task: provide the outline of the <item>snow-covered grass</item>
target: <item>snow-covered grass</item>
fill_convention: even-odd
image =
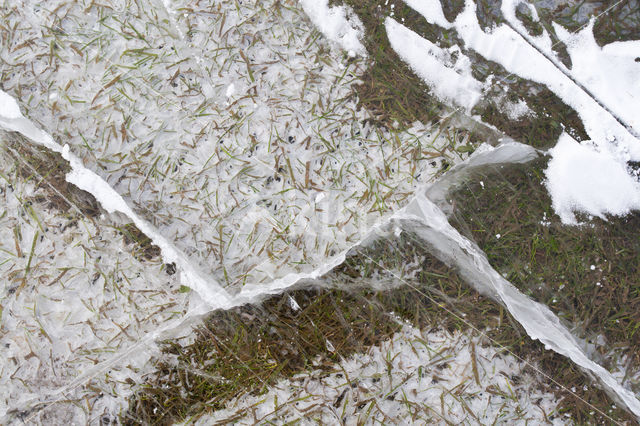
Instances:
[[[550,72],[537,75],[525,60],[508,62],[498,50],[515,43],[506,21],[544,54],[553,55],[549,40],[567,42],[558,62],[577,62],[570,79],[593,89],[606,112],[632,127],[636,118],[602,90],[607,80],[580,61],[580,46],[592,41],[589,31],[572,36],[549,26],[549,17],[505,0],[503,11],[516,14],[505,19],[493,2],[477,2],[479,20],[463,9],[450,2],[435,16],[439,1],[425,2],[424,18],[403,3],[346,1],[353,9],[318,3],[231,1],[212,6],[185,0],[120,2],[7,1],[2,10],[1,87],[19,102],[0,91],[0,111],[10,120],[20,111],[54,137],[64,158],[45,150],[26,149],[29,142],[13,134],[2,133],[4,210],[2,276],[8,278],[2,294],[2,383],[0,413],[10,410],[4,421],[37,420],[43,423],[110,421],[122,413],[121,421],[138,422],[184,418],[187,413],[200,414],[233,401],[240,409],[254,403],[262,414],[285,396],[332,405],[336,402],[354,420],[360,414],[405,419],[415,408],[458,421],[505,415],[512,419],[540,415],[518,383],[506,406],[488,394],[505,383],[497,375],[478,376],[478,352],[509,363],[508,375],[523,369],[496,340],[480,348],[469,331],[470,324],[485,330],[488,318],[500,321],[496,333],[514,353],[532,352],[548,374],[563,374],[553,402],[547,392],[545,406],[568,410],[577,422],[588,420],[590,410],[612,410],[602,393],[581,386],[583,378],[566,360],[529,341],[501,308],[472,293],[447,269],[397,253],[383,255],[398,260],[390,276],[362,262],[346,262],[332,272],[351,285],[386,289],[408,284],[395,275],[413,279],[424,273],[436,281],[427,286],[440,302],[393,290],[386,295],[398,303],[377,304],[380,293],[317,296],[316,290],[271,297],[265,304],[215,312],[188,342],[172,339],[163,355],[154,347],[160,331],[179,326],[174,333],[190,335],[183,323],[202,307],[198,296],[182,283],[208,295],[207,285],[227,287],[229,307],[284,290],[305,273],[327,269],[377,221],[404,206],[417,186],[432,181],[487,139],[494,143],[506,133],[537,146],[550,146],[565,127],[577,140],[592,138],[601,149],[615,137],[618,145],[612,152],[619,167],[634,155],[619,129],[605,135],[594,120],[593,105],[568,97]],[[442,341],[453,354],[470,355],[455,365],[472,370],[465,383],[471,393],[445,392],[445,385],[461,383],[458,371],[447,365],[441,384],[425,395],[415,367],[426,359],[413,343],[423,336]],[[384,24],[409,27],[439,61],[416,78],[389,45]],[[390,373],[373,388],[336,392],[348,379],[331,370],[338,368],[369,377],[388,354],[399,355],[383,367]],[[628,70],[627,45],[603,49],[588,43],[591,54],[623,61],[613,71]],[[98,193],[113,191],[128,219],[101,210],[93,197],[70,187],[69,182],[94,193],[108,211],[110,201]],[[473,98],[459,101],[457,87],[430,76],[434,69],[471,84]],[[612,308],[635,295],[625,281],[610,291],[602,306]],[[621,344],[635,341],[634,319],[603,315],[604,321],[626,320]],[[514,231],[491,230],[512,256]],[[400,311],[419,328],[401,331],[392,311]],[[287,403],[270,416],[300,417],[299,407]],[[610,366],[621,382],[635,380],[633,367],[622,373],[619,364]],[[409,397],[385,399],[403,378]],[[491,128],[459,112],[476,104],[472,112],[498,128]],[[328,38],[339,44],[328,43],[302,13],[302,6]],[[133,387],[138,390],[127,415],[122,411]],[[540,223],[552,221],[547,204]],[[500,40],[497,50],[479,43]],[[459,331],[424,329],[454,325]],[[463,205],[476,196],[473,192],[459,201]],[[402,36],[390,44],[401,50]],[[150,387],[137,388],[143,376]],[[597,322],[598,311],[584,323]],[[633,366],[632,357],[616,352]],[[517,259],[510,266],[522,272]],[[548,377],[536,385],[548,386]]]
[[[0,273],[3,277],[0,293],[2,299],[1,352],[0,416],[8,423],[17,419],[57,423],[66,419],[85,423],[104,414],[114,413],[139,377],[138,373],[154,349],[152,345],[141,345],[148,334],[183,316],[190,303],[190,294],[181,292],[176,277],[166,274],[158,260],[141,262],[134,258],[115,224],[103,216],[84,214],[72,196],[66,199],[72,204],[65,210],[58,204],[53,205],[40,186],[47,186],[46,177],[35,173],[26,179],[24,152],[11,151],[16,157],[3,155],[1,187],[2,203]],[[2,133],[3,150],[10,142],[19,145],[27,142],[12,134]],[[121,359],[113,360],[114,355],[128,348],[136,348]]]

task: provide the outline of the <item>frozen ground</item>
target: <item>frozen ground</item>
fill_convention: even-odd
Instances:
[[[322,40],[294,5],[259,2],[228,2],[215,11],[202,3],[170,3],[172,14],[156,3],[115,4],[103,7],[94,2],[86,5],[53,1],[10,4],[5,19],[9,27],[16,26],[3,51],[3,89],[20,99],[24,113],[79,156],[192,260],[207,276],[233,291],[241,285],[277,279],[291,272],[310,271],[351,244],[383,214],[403,204],[418,182],[425,182],[439,169],[442,158],[456,161],[448,140],[434,127],[419,124],[407,132],[392,132],[367,125],[367,111],[358,110],[351,89],[365,63],[361,58],[353,60]]]
[[[4,34],[1,65],[2,89],[18,99],[22,113],[84,160],[84,165],[105,179],[126,201],[189,258],[214,285],[235,286],[279,278],[290,272],[308,271],[345,249],[380,216],[405,202],[417,182],[425,182],[440,169],[441,160],[454,161],[460,157],[438,127],[418,124],[408,132],[381,130],[364,123],[368,113],[357,110],[350,89],[364,60],[348,58],[321,39],[299,9],[290,5],[228,2],[219,11],[190,5],[177,15],[156,3],[113,3],[20,2],[4,4],[3,25],[13,30]],[[7,277],[3,291],[3,413],[10,419],[72,419],[81,422],[115,414],[148,357],[152,333],[182,318],[196,294],[181,291],[179,275],[168,276],[159,263],[142,265],[134,259],[113,226],[123,224],[120,216],[104,215],[94,221],[77,215],[70,219],[34,200],[34,181],[24,182],[12,171],[11,156],[4,156],[5,166],[3,275]],[[3,98],[6,118],[16,118],[14,113]],[[65,400],[34,412],[39,403]],[[4,133],[3,139],[20,137]],[[173,12],[183,5],[171,4]]]
[[[65,215],[47,206],[34,182],[15,173],[21,155],[6,149],[3,154],[0,273],[5,278],[2,293],[0,412],[5,422],[92,423],[116,420],[141,376],[154,368],[148,363],[162,329],[181,336],[190,334],[184,322],[204,310],[202,299],[215,306],[218,293],[235,304],[294,283],[299,275],[324,267],[368,233],[372,226],[407,204],[416,189],[440,176],[442,167],[467,158],[455,149],[468,141],[455,139],[445,123],[416,123],[406,131],[374,126],[353,95],[360,73],[371,64],[357,38],[362,25],[346,9],[327,11],[325,2],[223,2],[214,6],[198,2],[118,2],[6,1],[2,10],[3,35],[0,50],[1,89],[16,99],[23,114],[81,160],[76,166],[97,173],[184,261],[171,276],[161,260],[137,261],[115,227],[131,220],[117,213],[88,218],[75,211]],[[556,407],[553,395],[528,393],[526,385],[542,379],[530,377],[514,388],[504,379],[521,373],[523,366],[516,360],[468,336],[437,331],[428,333],[407,329],[392,340],[339,364],[343,373],[290,378],[261,396],[240,396],[218,419],[253,406],[260,419],[294,419],[319,404],[315,415],[328,421],[338,410],[351,419],[370,414],[369,421],[413,418],[417,406],[432,420],[478,422],[526,418],[539,423]],[[457,30],[466,46],[495,61],[508,46],[521,55],[535,47],[538,55],[502,62],[507,70],[550,86],[562,96],[577,82],[593,91],[566,99],[581,115],[593,142],[581,158],[589,165],[607,163],[597,169],[624,182],[626,205],[592,205],[576,192],[554,191],[554,165],[564,170],[563,144],[556,148],[548,177],[556,209],[570,223],[574,212],[622,214],[638,205],[638,183],[629,175],[625,162],[638,160],[635,86],[630,67],[638,42],[596,50],[586,30],[577,35],[561,34],[576,65],[570,76],[547,64],[551,52],[548,38],[523,41],[510,26],[486,35],[466,12],[451,24],[438,9],[438,2],[408,3],[436,25]],[[414,47],[413,53],[401,54],[446,102],[469,111],[487,87],[472,78],[467,57],[458,49],[442,50],[388,18],[387,26],[393,48]],[[628,95],[621,99],[608,96],[606,73],[579,59],[582,45],[589,45],[592,56],[620,60],[618,81]],[[450,357],[438,383],[424,389],[419,366],[433,362],[433,344]],[[414,49],[432,49],[428,68],[422,69]],[[344,372],[361,378],[360,384],[345,393],[341,390],[349,379]],[[30,143],[14,133],[1,133],[2,142]],[[303,13],[303,6],[317,26],[338,44],[327,42]],[[210,287],[192,285],[191,267]],[[16,118],[3,93],[4,119]],[[529,112],[521,105],[509,107],[515,117]],[[469,387],[450,392],[465,374]],[[537,74],[529,74],[542,63],[546,67]],[[610,194],[611,186],[595,186]],[[305,408],[294,405],[303,397]]]
[[[304,419],[302,424],[373,424],[380,423],[404,424],[415,423],[492,424],[496,422],[513,424],[544,423],[562,424],[564,419],[555,413],[557,401],[554,395],[537,390],[538,378],[523,370],[524,364],[509,354],[503,353],[490,345],[482,345],[482,339],[444,331],[421,332],[406,324],[402,331],[380,346],[372,347],[370,351],[344,360],[330,373],[310,373],[279,382],[264,395],[256,396],[243,395],[232,401],[227,408],[200,419],[195,423],[203,425],[233,421],[239,424],[282,423]]]
[[[37,423],[69,421],[82,422],[94,419],[105,413],[113,413],[132,383],[136,381],[153,347],[148,339],[156,330],[181,319],[191,303],[193,294],[181,292],[177,275],[171,276],[161,269],[162,262],[138,262],[112,221],[103,216],[91,219],[72,209],[67,215],[52,209],[36,190],[37,179],[26,181],[17,175],[16,169],[22,159],[5,154],[0,159],[3,172],[0,187],[3,208],[2,223],[1,272],[3,278],[2,299],[0,399],[0,411],[6,420],[30,420],[35,413]],[[33,411],[42,402],[53,403],[42,411]],[[2,132],[3,143],[18,137]]]

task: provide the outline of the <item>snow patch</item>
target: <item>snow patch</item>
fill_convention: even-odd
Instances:
[[[601,102],[605,104],[627,123],[637,132],[640,132],[640,78],[640,64],[635,62],[635,58],[640,56],[640,40],[616,42],[600,47],[595,40],[593,33],[593,19],[585,28],[576,33],[570,33],[562,27],[554,23],[554,28],[560,40],[565,43],[572,62],[571,75],[590,90]]]
[[[405,3],[417,12],[424,16],[429,23],[448,29],[452,28],[453,24],[447,20],[444,14],[439,0],[405,0]]]
[[[585,143],[581,144],[565,133],[560,138],[556,146],[549,151],[552,158],[545,173],[547,178],[546,186],[551,196],[553,208],[565,224],[578,224],[574,213],[579,212],[599,217],[606,220],[606,215],[621,216],[628,214],[632,209],[640,209],[640,183],[630,175],[623,164],[606,151],[600,151],[593,143]]]
[[[558,149],[554,151],[553,168],[547,172],[548,184],[557,212],[565,223],[577,223],[572,212],[581,211],[601,217],[605,214],[622,215],[638,207],[640,189],[626,167],[627,161],[640,161],[640,141],[637,136],[640,131],[640,83],[638,79],[638,65],[634,59],[640,55],[640,41],[618,42],[600,48],[593,37],[593,22],[580,32],[572,34],[555,24],[559,39],[565,42],[573,65],[571,70],[567,69],[553,52],[551,39],[546,31],[536,37],[530,36],[515,14],[515,9],[523,0],[505,0],[500,7],[507,22],[485,33],[479,25],[474,1],[466,0],[464,9],[453,23],[442,22],[440,5],[433,1],[427,2],[430,7],[416,5],[417,0],[404,0],[429,22],[447,28],[454,27],[467,49],[473,50],[485,58],[500,64],[508,71],[519,76],[545,85],[578,113],[591,140],[590,149],[571,143],[565,138],[560,140]],[[613,173],[608,181],[604,179],[604,170]],[[570,151],[579,157],[569,162]],[[596,185],[588,191],[586,182]],[[597,170],[586,168],[596,166],[605,168]],[[517,108],[511,112],[517,115],[521,113]]]
[[[388,38],[392,47],[404,61],[408,63],[412,69],[429,87],[435,96],[444,101],[448,101],[469,111],[473,108],[482,95],[483,84],[471,76],[471,62],[467,56],[463,54],[457,46],[449,50],[440,48],[391,18],[386,18],[385,25]]]
[[[0,117],[7,119],[15,119],[23,116],[22,115],[19,106],[15,99],[0,89]]]
[[[329,39],[337,43],[348,52],[349,56],[354,57],[357,55],[366,56],[366,50],[364,46],[360,41],[363,34],[363,25],[359,19],[351,9],[345,6],[340,6],[328,7],[328,0],[302,0],[301,3],[303,9],[309,17],[314,25]]]

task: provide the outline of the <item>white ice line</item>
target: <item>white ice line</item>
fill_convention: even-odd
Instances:
[[[423,190],[404,208],[380,222],[352,247],[321,267],[308,274],[291,274],[266,286],[251,286],[234,301],[247,304],[267,295],[279,293],[304,280],[319,277],[344,261],[347,252],[385,231],[391,222],[396,222],[417,232],[431,247],[431,252],[443,262],[457,269],[469,284],[481,293],[503,304],[534,340],[540,340],[546,347],[568,358],[582,368],[594,374],[610,396],[640,419],[640,403],[633,393],[623,388],[608,371],[588,358],[570,333],[547,307],[530,299],[493,269],[480,249],[451,226],[443,212],[423,194]],[[457,181],[457,174],[465,169],[493,163],[524,163],[536,157],[538,150],[526,145],[513,142],[495,148],[486,147],[464,162],[459,164],[440,185],[430,186],[428,193],[434,198],[442,197],[449,187]],[[416,219],[421,226],[415,227]]]
[[[451,226],[443,212],[430,200],[425,195],[417,195],[415,199],[395,216],[402,228],[413,232],[430,246],[430,252],[445,264],[456,269],[469,284],[481,293],[492,297],[503,304],[513,316],[524,328],[530,337],[543,343],[548,348],[566,357],[583,369],[593,374],[611,397],[640,419],[640,402],[632,392],[622,387],[608,371],[598,364],[588,358],[569,331],[561,323],[558,317],[546,306],[536,302],[526,296],[491,267],[484,253],[473,243],[467,239]]]
[[[362,240],[333,258],[327,263],[308,273],[291,273],[268,284],[246,284],[237,295],[232,296],[214,280],[203,277],[190,262],[186,255],[179,250],[154,227],[135,213],[124,200],[106,181],[83,165],[81,160],[70,152],[68,145],[62,146],[53,140],[51,136],[37,127],[29,120],[23,117],[15,118],[3,117],[0,109],[0,126],[10,131],[16,131],[34,142],[62,155],[71,164],[72,170],[65,179],[79,188],[92,194],[104,209],[111,213],[116,211],[124,214],[156,245],[161,249],[164,262],[169,263],[174,262],[182,274],[180,282],[196,291],[212,310],[219,309],[228,309],[248,303],[252,303],[268,295],[279,293],[301,281],[314,279],[326,273],[343,262],[349,250],[360,244]],[[385,223],[383,219],[365,238]]]
[[[327,273],[345,261],[348,252],[370,238],[377,236],[379,230],[387,226],[393,216],[389,216],[373,227],[364,238],[323,265],[309,273],[299,274],[290,274],[269,284],[258,284],[246,285],[239,294],[229,299],[225,306],[212,307],[210,303],[190,308],[184,317],[170,322],[161,328],[147,334],[143,339],[128,347],[119,350],[106,360],[102,361],[67,384],[54,390],[49,391],[43,400],[35,398],[20,405],[32,407],[36,405],[48,406],[67,399],[66,394],[85,384],[130,354],[151,344],[161,337],[165,339],[170,335],[183,329],[185,325],[192,323],[202,316],[219,309],[226,310],[246,304],[258,302],[270,295],[279,294],[293,287],[298,284],[316,279]],[[3,124],[0,117],[0,126]],[[5,419],[0,419],[0,423]]]
[[[66,180],[79,188],[92,194],[104,209],[110,213],[119,212],[126,216],[156,245],[161,249],[162,257],[165,263],[174,263],[181,272],[181,282],[196,291],[202,298],[206,302],[214,308],[224,308],[232,306],[230,296],[225,289],[214,280],[205,278],[190,262],[185,254],[177,248],[152,225],[135,213],[122,197],[102,178],[84,166],[81,160],[70,152],[68,145],[63,146],[58,143],[48,134],[22,115],[18,116],[3,113],[3,104],[0,104],[0,126],[9,131],[16,131],[32,141],[62,155],[69,163],[72,170],[66,175]],[[4,92],[0,91],[0,99],[14,99]]]

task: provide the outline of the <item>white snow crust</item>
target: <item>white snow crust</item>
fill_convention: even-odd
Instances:
[[[556,24],[555,29],[560,39],[566,44],[572,63],[571,70],[564,66],[552,50],[551,39],[546,31],[536,37],[530,36],[515,14],[515,9],[523,0],[502,1],[501,9],[509,24],[501,24],[487,32],[483,31],[478,22],[475,2],[466,0],[464,9],[452,24],[445,20],[440,3],[435,0],[426,1],[406,0],[407,4],[423,15],[428,22],[447,28],[454,28],[464,43],[464,47],[500,64],[511,73],[545,85],[578,113],[591,140],[582,145],[568,144],[564,135],[559,142],[563,145],[551,155],[565,155],[555,162],[555,169],[547,173],[555,210],[566,224],[576,224],[575,217],[567,211],[578,211],[594,216],[627,214],[631,209],[637,209],[638,187],[630,181],[635,178],[627,171],[628,177],[624,179],[617,172],[615,176],[620,186],[609,185],[610,194],[605,200],[618,200],[611,203],[594,201],[594,194],[588,193],[579,179],[568,179],[568,173],[560,173],[557,166],[562,163],[573,170],[580,168],[592,170],[593,176],[599,175],[598,167],[606,163],[612,171],[612,161],[617,162],[616,172],[624,171],[627,161],[640,161],[640,83],[638,65],[634,59],[640,56],[640,41],[619,42],[599,47],[593,36],[593,21],[579,32],[572,34]],[[434,79],[435,68],[425,67],[426,76],[419,74],[428,83]],[[574,148],[575,165],[570,163],[568,152],[570,145]],[[426,56],[426,45],[414,57]],[[592,150],[592,155],[586,155],[585,149]],[[572,189],[566,188],[571,185],[579,185]],[[411,65],[411,60],[401,54]]]
[[[433,94],[440,99],[456,106],[463,107],[468,113],[482,96],[483,84],[471,76],[471,63],[468,57],[463,54],[457,46],[453,49],[448,50],[440,48],[391,18],[386,18],[385,25],[388,38],[392,47],[398,54],[430,88]]]
[[[546,185],[551,195],[553,207],[564,223],[571,224],[578,224],[574,213],[580,212],[599,217],[605,220],[607,215],[624,216],[632,210],[640,210],[640,183],[636,177],[629,174],[627,168],[607,151],[601,151],[595,146],[586,143],[580,144],[568,135],[563,133],[556,146],[550,151],[552,157],[545,172],[547,180]]]
[[[357,15],[354,14],[348,6],[338,6],[328,7],[328,0],[301,0],[300,2],[303,9],[313,23],[328,39],[337,43],[352,57],[357,55],[366,56],[366,50],[361,41],[363,34],[363,26]]]

